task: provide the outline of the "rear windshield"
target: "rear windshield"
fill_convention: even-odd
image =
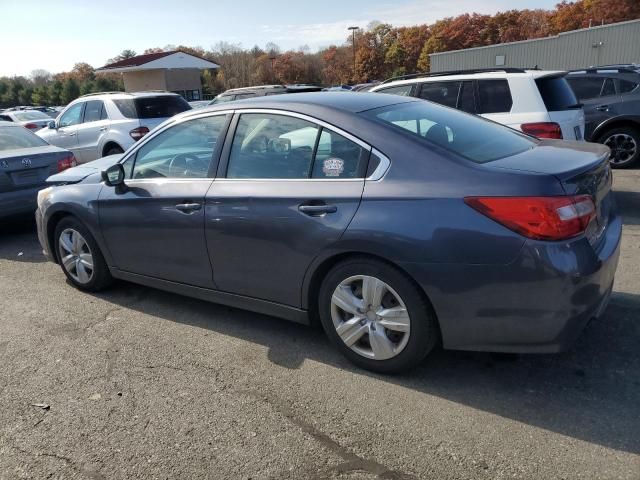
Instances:
[[[18,121],[27,121],[44,120],[46,119],[51,120],[51,117],[39,111],[33,110],[34,111],[29,111],[15,112],[14,115]]]
[[[364,115],[391,126],[396,129],[407,133],[448,150],[476,163],[484,163],[520,153],[538,145],[533,139],[509,128],[469,114],[428,102],[408,102],[366,111]]]
[[[547,110],[553,112],[581,108],[573,91],[564,77],[543,77],[535,80]]]
[[[44,146],[48,144],[44,140],[27,130],[21,127],[0,127],[0,151]]]
[[[113,101],[124,117],[131,118],[149,119],[154,118],[167,118],[191,109],[190,105],[181,96],[165,95],[164,96],[146,97],[141,97],[129,99],[124,99],[115,100]]]

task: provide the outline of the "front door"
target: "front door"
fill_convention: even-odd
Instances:
[[[226,177],[215,180],[206,198],[206,237],[217,288],[223,291],[258,298],[296,307],[300,306],[302,281],[309,265],[318,254],[339,239],[353,217],[360,203],[370,149],[359,141],[323,127],[310,120],[281,113],[244,113],[238,117],[235,133],[227,142],[220,171],[226,171]]]
[[[56,135],[47,138],[48,142],[56,146],[70,150],[75,154],[79,153],[77,149],[78,145],[77,130],[78,126],[81,122],[85,103],[81,102],[73,105],[64,112],[56,123]]]
[[[99,213],[101,229],[116,267],[123,271],[191,285],[210,288],[214,287],[204,233],[204,207],[205,195],[210,186],[219,154],[218,139],[223,137],[228,122],[225,114],[188,120],[176,124],[152,137],[123,162],[128,177],[123,188],[103,187],[99,199]]]

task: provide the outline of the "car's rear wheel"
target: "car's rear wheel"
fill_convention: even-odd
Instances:
[[[62,218],[55,230],[55,246],[59,262],[63,271],[71,283],[79,289],[90,291],[98,291],[106,287],[113,281],[103,256],[95,240],[87,228],[79,221],[72,217]]]
[[[600,138],[600,142],[609,147],[611,151],[610,163],[613,168],[628,168],[637,163],[640,157],[640,132],[632,127],[620,127],[605,132]]]
[[[383,262],[367,258],[355,258],[338,264],[326,275],[320,290],[318,307],[324,330],[335,345],[347,358],[360,367],[377,372],[390,373],[409,369],[419,364],[433,348],[438,337],[437,321],[430,306],[416,285],[402,272]]]

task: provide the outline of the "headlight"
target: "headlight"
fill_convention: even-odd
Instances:
[[[52,191],[52,187],[48,187],[39,191],[37,197],[37,201],[38,209],[41,210],[45,201],[48,199]]]

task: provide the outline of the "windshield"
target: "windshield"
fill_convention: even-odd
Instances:
[[[507,127],[462,112],[425,101],[403,103],[367,111],[364,115],[391,126],[396,129],[446,149],[476,163],[484,163],[520,153],[536,146],[535,140]]]
[[[34,110],[32,111],[23,111],[14,113],[15,118],[19,121],[24,121],[47,120],[51,120],[51,117],[39,111]]]
[[[48,144],[44,140],[27,130],[21,127],[0,127],[0,151],[44,146]]]
[[[147,119],[156,118],[168,118],[180,113],[191,109],[191,107],[182,97],[175,95],[164,95],[160,96],[153,96],[114,100],[114,102],[124,117],[131,118]]]

